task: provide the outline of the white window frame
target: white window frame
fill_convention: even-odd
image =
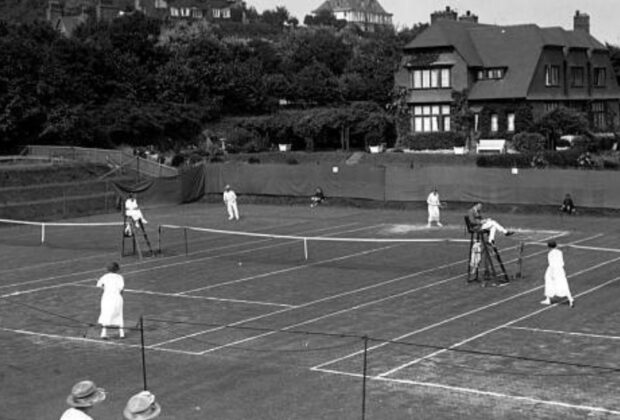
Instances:
[[[498,132],[499,131],[499,127],[498,122],[499,121],[498,114],[494,113],[495,114],[491,114],[490,122],[491,124],[490,131],[494,133]]]
[[[178,17],[179,15],[179,9],[175,7],[171,7],[170,10],[170,15],[174,17]]]
[[[412,119],[412,123],[411,125],[413,132],[417,133],[426,132],[431,132],[450,131],[451,125],[450,105],[434,104],[432,105],[417,105],[413,106]]]
[[[515,113],[508,113],[507,116],[507,131],[510,132],[515,132]]]
[[[411,71],[411,89],[428,89],[451,88],[451,72],[449,68],[434,68],[432,69],[415,69]]]

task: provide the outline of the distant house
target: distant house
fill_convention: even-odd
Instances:
[[[148,16],[154,16],[166,19],[179,19],[192,20],[201,19],[211,21],[233,21],[231,20],[245,21],[244,4],[243,0],[136,0],[139,4],[137,9],[142,11]]]
[[[392,14],[386,12],[377,0],[327,0],[311,13],[315,15],[323,11],[328,11],[334,14],[337,20],[344,20],[349,24],[355,25],[366,31],[373,31],[379,26],[392,26]]]
[[[411,132],[452,131],[457,98],[465,99],[470,112],[473,116],[473,130],[478,137],[509,137],[519,129],[520,108],[527,107],[535,121],[547,112],[562,106],[585,112],[593,129],[599,131],[611,130],[619,124],[620,88],[616,79],[607,48],[589,33],[589,16],[577,11],[574,17],[574,30],[566,30],[559,27],[542,28],[534,24],[507,26],[479,24],[478,17],[468,12],[457,20],[457,13],[449,8],[431,15],[431,25],[404,48],[404,59],[395,77],[397,86],[403,88],[410,115],[409,127]]]
[[[98,20],[108,21],[124,14],[134,11],[139,11],[150,17],[165,19],[183,19],[187,20],[200,19],[217,22],[234,20],[245,21],[244,2],[240,0],[48,0],[47,19],[53,26],[67,36],[71,35],[75,27],[86,20],[90,14]]]

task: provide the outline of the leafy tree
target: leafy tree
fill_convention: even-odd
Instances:
[[[328,26],[340,29],[344,28],[347,24],[346,20],[342,20],[337,19],[331,10],[324,10],[319,11],[316,15],[306,15],[304,19],[304,25],[311,26]]]
[[[546,137],[548,142],[548,149],[554,150],[556,143],[562,135],[573,134],[584,134],[588,132],[588,122],[586,116],[582,113],[575,110],[563,107],[559,107],[543,115],[539,121],[537,121],[534,127],[536,132],[540,133]]]

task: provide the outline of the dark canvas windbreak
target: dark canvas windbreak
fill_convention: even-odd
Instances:
[[[571,193],[579,207],[607,208],[620,208],[620,171],[615,171],[519,169],[515,175],[510,168],[483,168],[459,166],[431,166],[411,168],[407,166],[382,167],[362,165],[353,166],[324,164],[308,165],[280,165],[229,163],[225,164],[210,164],[205,167],[205,193],[221,193],[226,184],[230,184],[238,194],[287,196],[310,196],[319,185],[327,196],[358,198],[386,201],[424,201],[432,187],[438,187],[443,201],[470,202],[479,200],[487,203],[504,204],[559,205],[566,193]]]

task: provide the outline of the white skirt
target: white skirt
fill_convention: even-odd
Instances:
[[[100,315],[97,322],[103,326],[116,326],[123,327],[123,297],[118,293],[106,293],[104,292],[101,298],[101,308]]]
[[[548,266],[548,267],[545,273],[545,296],[550,298],[557,297],[567,297],[571,295],[571,294],[566,276],[565,271],[562,267],[554,267]]]

